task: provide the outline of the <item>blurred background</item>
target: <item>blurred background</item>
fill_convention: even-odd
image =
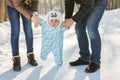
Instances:
[[[57,7],[63,10],[64,13],[64,1],[66,0],[39,0],[38,12],[42,15],[44,15],[50,10],[55,7]],[[5,0],[0,0],[0,23],[1,23],[8,20],[7,9]],[[120,0],[107,0],[109,1],[107,6],[106,10],[111,10],[115,9],[120,8]],[[75,3],[76,6],[74,10],[77,11],[77,10],[79,6],[76,4]]]

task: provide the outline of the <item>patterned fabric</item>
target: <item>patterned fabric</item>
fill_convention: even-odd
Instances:
[[[63,39],[64,31],[67,29],[62,26],[56,27],[58,28],[54,28],[50,26],[49,26],[45,20],[41,20],[42,32],[42,41],[41,54],[41,58],[42,60],[46,60],[47,59],[47,55],[51,52],[53,53],[55,59],[55,63],[60,66],[61,66],[63,62],[62,58],[63,48]]]

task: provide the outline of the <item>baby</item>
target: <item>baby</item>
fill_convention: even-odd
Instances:
[[[54,56],[55,62],[58,66],[61,66],[63,62],[62,56],[63,52],[63,38],[64,32],[66,29],[65,27],[61,26],[62,22],[62,13],[58,10],[53,10],[51,11],[50,11],[47,13],[46,20],[42,20],[41,18],[40,22],[42,27],[42,39],[41,54],[41,59],[43,60],[47,60],[47,55],[51,52],[52,52]]]

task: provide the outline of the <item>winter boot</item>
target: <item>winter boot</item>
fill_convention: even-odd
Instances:
[[[92,61],[91,64],[89,64],[87,68],[85,70],[86,73],[92,73],[97,71],[100,67],[101,66],[94,63]]]
[[[85,61],[80,58],[77,60],[69,63],[71,67],[72,66],[76,66],[83,65],[88,65],[90,63],[87,61]]]
[[[28,53],[27,55],[28,59],[28,63],[32,65],[33,66],[37,66],[38,64],[36,60],[34,58],[34,54],[32,53]]]
[[[16,71],[20,71],[21,70],[20,57],[18,56],[14,56],[13,59],[13,70]]]

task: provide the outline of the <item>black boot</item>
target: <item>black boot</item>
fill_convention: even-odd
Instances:
[[[90,63],[87,61],[85,61],[80,58],[78,60],[68,63],[71,65],[69,66],[73,66],[84,65],[88,65]]]
[[[13,70],[16,71],[20,71],[21,70],[20,57],[18,56],[14,56],[13,59]]]
[[[92,73],[97,71],[100,67],[101,66],[94,63],[92,61],[91,64],[89,64],[87,68],[85,70],[86,73]]]
[[[38,64],[36,60],[34,58],[34,54],[32,53],[28,53],[27,55],[28,59],[28,63],[32,65],[33,66],[37,66]]]

